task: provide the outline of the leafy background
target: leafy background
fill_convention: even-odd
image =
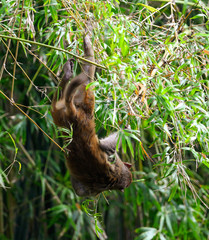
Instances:
[[[147,1],[139,0],[127,1],[109,0],[69,1],[65,0],[57,1],[5,0],[0,2],[0,145],[0,239],[7,239],[125,239],[144,240],[155,239],[208,239],[209,233],[209,147],[209,81],[209,8],[208,1]],[[99,137],[103,137],[114,131],[118,131],[122,140],[121,159],[132,163],[133,183],[124,193],[113,191],[102,194],[96,198],[86,199],[77,197],[72,190],[69,173],[66,169],[63,152],[55,144],[52,139],[62,148],[63,140],[59,130],[54,126],[50,112],[51,99],[64,62],[73,54],[83,56],[82,38],[87,18],[92,20],[94,27],[93,38],[96,62],[105,68],[98,68],[95,78],[95,87],[96,105],[95,109],[96,127]],[[78,60],[75,69],[79,72]]]

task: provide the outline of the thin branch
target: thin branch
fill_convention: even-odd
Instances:
[[[30,79],[30,78],[25,71],[21,66],[16,60],[14,55],[13,55],[11,51],[8,47],[4,41],[3,39],[2,41],[3,43],[9,52],[19,68],[20,68],[28,80],[30,81],[31,85],[33,85],[37,91],[41,92],[46,98],[50,101],[49,97],[42,91],[32,82],[34,81]],[[14,101],[14,100],[11,96],[12,101]]]
[[[33,167],[37,166],[36,165],[35,161],[32,158],[25,148],[22,143],[18,141],[17,143],[21,149],[22,151],[25,155]],[[46,186],[49,192],[50,192],[57,203],[57,204],[61,204],[62,203],[60,199],[57,195],[56,193],[51,186],[47,180],[45,179]],[[13,133],[12,138],[13,136],[15,140],[16,138],[16,137]]]
[[[44,134],[46,136],[58,147],[64,152],[66,151],[56,143],[43,129],[30,117],[13,101],[6,95],[0,90],[0,93],[13,105],[28,118],[32,123],[36,125],[36,127],[38,127]]]
[[[13,69],[12,85],[11,90],[11,98],[13,101],[14,91],[14,85],[15,79],[16,67],[18,54],[19,48],[19,42],[18,40],[16,46],[15,59]],[[22,22],[23,10],[24,4],[24,0],[22,2],[22,7],[21,12],[19,25],[18,38],[20,37],[21,27]],[[19,3],[18,4],[19,6]]]
[[[74,57],[80,60],[94,65],[100,68],[107,70],[107,67],[104,66],[96,63],[84,58],[74,54],[64,49],[49,45],[41,43],[28,40],[16,37],[9,36],[0,34],[0,38],[3,38],[10,39],[22,42],[25,42],[31,44],[37,45],[39,46],[48,48],[56,50],[61,51]]]
[[[197,7],[203,9],[203,6],[199,5],[201,4],[191,2],[187,2],[186,4],[188,5]],[[151,0],[149,1],[162,2],[171,2],[171,0]],[[186,1],[176,0],[175,3],[176,4],[185,4],[185,2]],[[204,6],[208,11],[209,9],[209,7],[205,6]]]

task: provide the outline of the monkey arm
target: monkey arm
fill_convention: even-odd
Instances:
[[[64,74],[58,88],[55,93],[52,100],[52,108],[51,113],[55,124],[62,127],[66,126],[66,117],[64,112],[65,108],[65,99],[64,101],[65,89],[66,85],[70,79],[73,75],[73,69],[74,61],[73,59],[69,59],[65,64],[63,68]]]
[[[91,64],[87,63],[84,63],[82,67],[83,72],[78,75],[79,76],[74,77],[65,89],[66,89],[64,94],[65,96],[65,103],[67,110],[67,115],[72,117],[76,116],[78,110],[75,105],[76,105],[77,102],[77,106],[81,107],[87,113],[92,113],[94,108],[94,94],[92,94],[90,89],[86,90],[86,85],[92,81],[95,73],[95,66]],[[89,31],[84,37],[84,48],[85,58],[89,60],[94,61],[94,53],[91,41]]]
[[[84,48],[85,58],[93,62],[95,61],[94,55],[94,51],[92,45],[89,32],[84,36],[83,42],[84,44]],[[93,79],[95,72],[95,66],[91,64],[88,63],[84,63],[83,66],[83,70],[85,74],[89,77],[89,81],[90,83]]]
[[[77,113],[77,109],[74,103],[74,98],[76,94],[76,91],[80,89],[78,88],[81,87],[84,85],[87,85],[88,81],[88,77],[86,74],[82,72],[77,76],[73,78],[66,88],[65,93],[65,101],[66,111],[66,115],[72,118],[76,117]],[[82,90],[79,94],[81,96],[76,96],[78,102],[78,98],[83,99],[86,92],[85,86],[84,86]]]
[[[54,95],[53,99],[53,103],[54,102],[58,101],[58,91],[60,91],[59,94],[59,99],[63,98],[64,94],[65,87],[68,82],[73,76],[74,58],[73,60],[72,58],[68,60],[64,65],[63,70],[64,74],[58,87],[58,89]]]
[[[59,87],[63,88],[61,89],[64,90],[66,85],[70,79],[71,78],[73,77],[73,73],[74,61],[76,61],[72,58],[66,61],[68,62],[65,63],[63,68],[64,74],[62,78],[61,83],[60,82]]]
[[[58,110],[63,108],[64,106],[64,100],[63,96],[65,95],[64,90],[65,92],[65,87],[68,82],[73,75],[73,73],[74,59],[69,59],[65,64],[63,68],[64,74],[56,92],[55,93],[53,97],[52,104],[52,108],[55,112],[55,108],[59,109]]]

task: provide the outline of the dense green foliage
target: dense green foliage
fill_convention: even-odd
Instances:
[[[2,0],[0,4],[0,135],[0,239],[45,239],[110,239],[114,240],[187,239],[208,239],[209,231],[209,65],[209,8],[208,1],[187,0],[171,2],[136,0],[131,1],[95,0],[86,1],[48,0],[41,1],[21,0]],[[96,198],[84,199],[77,197],[73,192],[70,181],[70,175],[65,166],[64,154],[51,139],[55,139],[62,148],[63,144],[61,133],[53,124],[50,112],[51,99],[64,62],[73,54],[83,57],[83,35],[87,18],[94,22],[94,46],[96,62],[105,67],[97,70],[94,83],[96,100],[95,115],[97,132],[100,138],[118,130],[122,140],[121,159],[132,163],[133,183],[124,193],[106,192]],[[79,63],[74,67],[79,73]]]

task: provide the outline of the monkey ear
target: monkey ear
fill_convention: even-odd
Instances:
[[[132,167],[132,164],[127,162],[123,162],[125,166],[129,169]]]

